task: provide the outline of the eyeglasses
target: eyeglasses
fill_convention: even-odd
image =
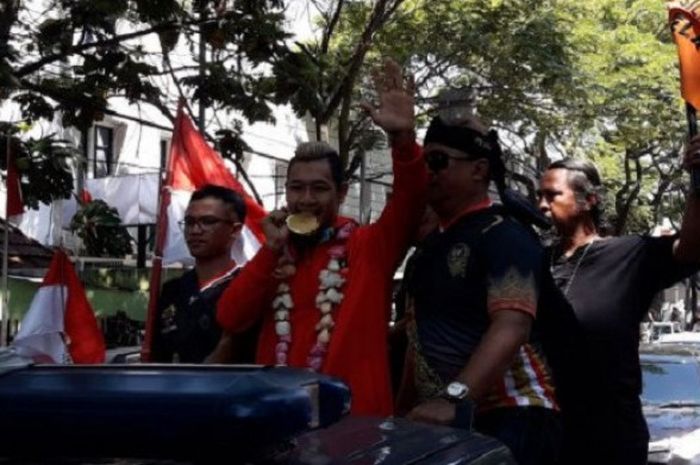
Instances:
[[[187,217],[183,220],[179,222],[180,227],[184,230],[192,230],[197,224],[202,231],[209,231],[213,229],[218,223],[240,224],[234,221],[221,218],[214,216],[203,216],[201,217]]]
[[[424,154],[424,159],[426,164],[429,169],[434,172],[437,172],[447,168],[450,159],[462,161],[472,161],[478,158],[468,156],[462,157],[448,154],[448,153],[438,150],[433,150]]]

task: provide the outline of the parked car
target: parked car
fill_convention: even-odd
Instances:
[[[396,465],[515,465],[506,447],[494,439],[464,430],[411,422],[401,419],[349,416],[350,396],[347,386],[336,379],[301,369],[282,367],[182,365],[34,365],[0,348],[0,465],[50,464],[55,463],[77,465],[92,463],[120,465],[220,463],[260,465],[327,465],[355,463]]]
[[[700,347],[700,332],[693,332],[686,331],[682,332],[662,334],[658,338],[657,342],[661,344],[674,344],[695,345]]]
[[[105,359],[105,363],[112,364],[135,364],[141,362],[141,345],[135,345],[133,346],[126,346],[118,347],[106,350]]]
[[[651,344],[640,347],[640,358],[642,370],[643,386],[642,400],[644,413],[649,428],[650,438],[648,460],[650,464],[700,464],[700,347],[683,344]]]
[[[668,335],[681,332],[681,328],[680,323],[667,321],[668,322],[651,322],[651,341],[655,341],[664,335]]]

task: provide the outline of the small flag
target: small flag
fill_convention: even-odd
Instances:
[[[680,64],[681,92],[682,97],[696,109],[700,109],[700,17],[700,1],[692,1],[690,2],[672,2],[668,3],[669,20],[674,40],[677,46]]]
[[[20,329],[12,344],[20,355],[30,357],[38,361],[52,363],[103,363],[105,359],[105,344],[103,335],[97,323],[94,313],[72,264],[64,252],[58,248],[54,253],[49,269],[28,310],[21,323]]]

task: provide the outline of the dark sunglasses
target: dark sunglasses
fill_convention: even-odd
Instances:
[[[447,168],[450,159],[464,161],[472,161],[476,159],[475,157],[471,157],[467,156],[463,157],[451,155],[445,152],[438,150],[434,150],[429,152],[425,153],[424,158],[426,164],[429,169],[434,172],[437,172]]]
[[[213,229],[219,223],[236,224],[236,222],[231,220],[221,218],[213,216],[204,216],[200,217],[187,217],[182,221],[179,222],[180,226],[183,230],[190,230],[198,225],[202,231],[209,231]]]

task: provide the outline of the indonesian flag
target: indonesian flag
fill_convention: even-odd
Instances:
[[[681,96],[696,109],[700,109],[700,53],[699,48],[700,42],[700,1],[675,1],[668,3],[669,21],[678,52],[680,65],[681,85]]]
[[[99,328],[93,311],[71,262],[63,251],[56,250],[46,275],[41,286],[35,295],[12,344],[20,355],[30,357],[37,361],[52,363],[103,363],[105,359],[105,344],[102,332]]]
[[[264,238],[260,224],[266,213],[244,189],[240,182],[235,178],[226,166],[222,157],[210,147],[180,106],[177,113],[163,195],[160,201],[166,203],[167,208],[166,219],[159,218],[161,229],[166,228],[166,232],[163,253],[163,260],[165,264],[176,262],[192,264],[193,260],[188,251],[183,234],[178,222],[182,220],[192,192],[208,184],[218,185],[230,188],[242,195],[246,203],[247,211],[245,222],[240,237],[234,244],[232,250],[232,257],[240,266],[254,256]]]

